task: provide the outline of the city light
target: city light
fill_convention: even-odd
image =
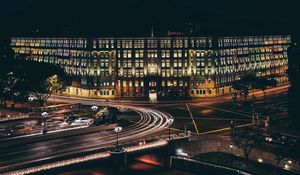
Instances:
[[[46,118],[50,115],[46,112],[44,112],[41,114],[43,118]]]
[[[90,108],[94,111],[97,111],[98,110],[98,106],[94,105]]]
[[[28,99],[31,103],[34,99],[34,97],[28,97]]]
[[[169,128],[168,126],[169,133],[168,131],[169,135],[169,139],[171,139],[171,126],[174,121],[174,119],[173,118],[169,118],[168,121]]]
[[[27,0],[21,3],[0,3],[1,30],[0,37],[0,174],[7,175],[51,174],[175,174],[180,170],[179,174],[291,174],[300,172],[299,132],[295,131],[299,127],[298,116],[300,108],[299,74],[300,60],[300,28],[297,24],[300,18],[300,12],[296,2],[261,2],[257,0],[250,3],[222,2],[214,2],[210,0],[168,1],[112,0],[70,2],[66,0],[55,1],[47,0],[41,2],[34,0]],[[267,14],[268,19],[263,18],[261,14]]]
[[[177,149],[176,150],[176,155],[181,156],[187,157],[189,155],[187,153],[183,152],[183,149],[179,148]]]
[[[33,167],[15,171],[10,172],[5,174],[6,175],[22,175],[29,174],[52,169],[81,163],[89,161],[101,159],[106,158],[111,156],[111,152],[100,152],[102,153],[98,153],[80,157],[70,159],[46,164]],[[150,149],[159,147],[167,145],[169,143],[165,140],[158,140],[160,141],[150,142],[143,145],[139,145],[127,147],[124,148],[124,152],[133,152],[141,150]]]
[[[118,126],[114,128],[114,130],[116,133],[117,138],[116,141],[116,150],[119,151],[119,135],[118,137],[119,132],[123,131],[122,130],[122,127],[120,126]]]
[[[290,168],[291,167],[287,164],[284,164],[284,169],[289,170]]]
[[[163,86],[159,85],[160,81],[154,80],[154,84],[150,85],[139,78],[154,75],[167,80],[162,80],[167,84],[172,84],[172,89],[178,90],[180,96],[185,95],[181,92],[185,91],[192,97],[202,97],[222,95],[231,93],[230,86],[224,85],[234,81],[239,79],[246,71],[257,71],[258,74],[264,75],[272,69],[278,70],[278,74],[272,71],[268,74],[285,77],[279,73],[283,73],[288,69],[280,64],[287,64],[288,59],[285,53],[291,41],[291,36],[287,35],[283,35],[279,37],[270,35],[268,36],[210,37],[185,37],[187,38],[176,37],[171,39],[163,38],[115,38],[105,39],[101,38],[97,39],[81,38],[66,38],[59,40],[55,38],[48,37],[44,38],[14,37],[11,41],[11,46],[14,51],[22,56],[31,53],[37,56],[29,60],[33,61],[48,62],[48,55],[45,53],[53,53],[52,58],[56,60],[60,59],[60,55],[65,54],[68,49],[70,56],[63,62],[56,62],[63,67],[70,67],[67,73],[73,76],[79,76],[82,80],[72,78],[72,84],[66,94],[87,97],[112,98],[145,97],[149,97],[149,88],[154,88],[158,97],[170,96],[170,93],[159,93],[157,92],[170,90],[168,86]],[[192,79],[201,79],[211,81],[209,88],[200,87],[196,84],[200,83],[190,84],[194,81],[187,81],[185,75]],[[97,82],[93,89],[94,93],[89,93],[86,88],[75,86],[76,83],[89,84],[96,80],[105,84],[98,84]],[[93,59],[88,59],[82,63],[78,60],[85,60],[86,54],[92,54],[100,58],[96,63]],[[106,55],[109,59],[106,67],[104,68],[100,65],[107,60],[98,56]],[[233,54],[236,55],[248,55],[247,58],[241,59],[238,57],[226,57]],[[79,65],[80,63],[84,72],[79,74],[75,67]],[[85,77],[87,72],[96,79],[88,81]],[[276,46],[277,51],[271,54],[265,51]],[[217,54],[222,58],[214,61],[209,57]],[[106,79],[111,79],[116,86],[109,86]],[[124,50],[115,44],[119,42],[128,49]],[[140,45],[140,43],[147,43],[151,43],[151,47],[145,47]],[[222,80],[220,84],[218,75],[222,75],[227,80]],[[135,53],[135,48],[140,48],[143,54]],[[84,45],[92,45],[93,49],[84,49]],[[228,75],[234,72],[238,78],[232,78]],[[133,82],[138,82],[134,85],[141,90],[137,91],[132,86]],[[120,60],[123,64],[114,64],[115,59]],[[267,60],[269,66],[264,67],[266,63],[260,60]],[[112,70],[119,70],[119,74],[114,74]],[[107,90],[101,90],[102,85],[106,86]],[[41,43],[46,44],[43,49],[40,47]],[[184,66],[185,62],[182,58],[190,63]],[[95,43],[107,43],[101,46]],[[279,56],[282,60],[279,62],[276,61]],[[157,46],[163,46],[166,50],[162,49]],[[184,86],[178,86],[178,84],[187,84]],[[79,58],[72,60],[75,55]],[[27,47],[30,40],[31,47]],[[63,46],[57,43],[64,42]],[[174,67],[170,66],[174,61]],[[230,46],[233,49],[226,49]],[[70,53],[70,48],[74,48]],[[251,65],[246,67],[244,64]],[[225,67],[221,69],[220,65]],[[26,54],[23,50],[27,50]],[[274,62],[270,65],[270,61]],[[205,67],[209,68],[202,70]],[[134,66],[131,65],[135,62]]]
[[[117,133],[122,131],[122,127],[118,126],[114,128],[114,131]]]

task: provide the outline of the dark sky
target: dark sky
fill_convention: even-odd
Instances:
[[[0,7],[1,33],[3,34],[27,36],[31,35],[40,36],[127,36],[148,36],[153,23],[156,35],[165,35],[167,31],[176,31],[187,32],[187,26],[192,26],[198,29],[197,35],[237,34],[282,33],[289,33],[293,34],[299,32],[300,20],[300,7],[296,0],[0,0]],[[38,28],[39,32],[33,32]]]

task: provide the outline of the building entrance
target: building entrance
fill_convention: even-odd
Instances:
[[[156,103],[157,101],[157,94],[156,90],[149,90],[149,98],[151,103]]]

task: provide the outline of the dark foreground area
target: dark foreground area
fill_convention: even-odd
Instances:
[[[129,164],[127,168],[114,167],[112,164],[102,161],[95,161],[89,163],[78,165],[73,166],[65,168],[58,169],[45,172],[45,174],[43,171],[43,175],[195,175],[190,173],[179,170],[168,169],[158,165],[135,161],[130,164]],[[38,172],[37,174],[34,175],[38,175]]]

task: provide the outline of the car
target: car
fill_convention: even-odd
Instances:
[[[94,120],[92,119],[84,117],[81,117],[77,119],[76,118],[75,122],[82,123],[90,123]]]
[[[51,120],[60,121],[64,121],[66,119],[62,116],[56,116],[51,118],[53,119]]]
[[[61,122],[63,123],[57,124],[61,127],[64,127],[69,126],[69,123],[65,122]]]
[[[70,124],[73,125],[81,125],[85,124],[90,125],[93,123],[93,119],[90,119],[85,117],[81,117],[75,120],[75,121]]]
[[[65,116],[64,119],[66,122],[70,123],[76,120],[77,119],[79,118],[76,116]]]

